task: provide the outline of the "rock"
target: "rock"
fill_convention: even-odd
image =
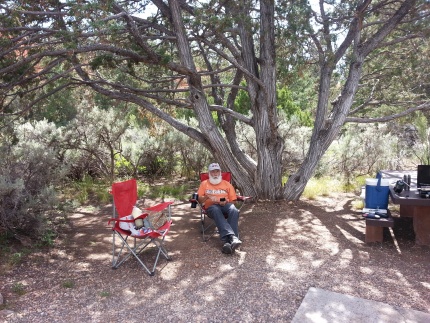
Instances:
[[[13,314],[14,314],[14,312],[9,310],[0,310],[0,318],[4,317],[2,318],[4,318],[9,316]]]
[[[4,303],[4,299],[1,293],[0,294],[0,305],[3,305]]]

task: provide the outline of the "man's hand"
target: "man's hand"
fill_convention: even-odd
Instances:
[[[221,198],[219,204],[221,206],[225,206],[227,204],[227,200],[225,198]]]

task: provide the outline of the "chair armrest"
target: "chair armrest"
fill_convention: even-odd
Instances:
[[[148,208],[143,209],[152,212],[158,212],[162,211],[167,208],[175,202],[164,202]]]
[[[146,213],[144,213],[140,215],[139,216],[132,219],[123,219],[122,217],[120,218],[112,218],[108,220],[108,225],[112,222],[122,222],[129,223],[133,222],[137,219],[144,219],[150,214]]]
[[[243,202],[249,199],[252,199],[252,197],[246,196],[237,196],[237,201],[241,201]]]
[[[166,202],[158,204],[148,208],[143,209],[150,212],[161,212],[165,210],[166,208],[168,211],[168,218],[170,221],[171,217],[171,205],[175,202],[173,201],[171,202]]]
[[[236,201],[237,202],[239,202],[239,208],[238,206],[239,212],[245,204],[247,200],[249,200],[253,198],[253,197],[246,196],[242,196],[238,195]]]

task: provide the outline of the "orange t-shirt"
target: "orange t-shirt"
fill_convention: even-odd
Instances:
[[[225,198],[229,202],[235,201],[237,198],[235,190],[231,184],[228,181],[222,180],[219,184],[215,185],[211,184],[209,180],[204,180],[200,185],[198,192],[198,196],[208,196],[209,198],[204,204],[205,209],[212,205],[215,202],[219,202],[221,198]]]

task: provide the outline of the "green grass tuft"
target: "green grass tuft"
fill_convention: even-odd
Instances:
[[[63,282],[62,286],[65,288],[73,288],[75,284],[73,280],[67,280]]]
[[[15,294],[20,295],[24,295],[26,293],[25,286],[21,283],[16,283],[12,286],[12,290]]]
[[[322,178],[317,178],[319,179],[314,178],[310,179],[306,186],[302,196],[309,199],[313,200],[318,196],[328,196],[334,192],[339,192],[343,191],[343,187],[341,182],[337,180],[327,177]]]

